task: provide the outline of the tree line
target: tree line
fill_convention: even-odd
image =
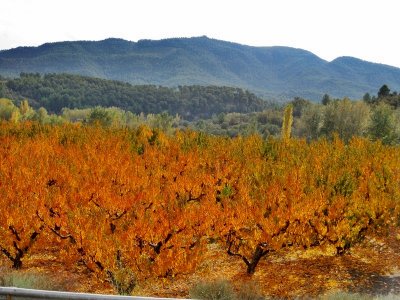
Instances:
[[[27,73],[21,73],[19,78],[3,80],[0,91],[0,97],[6,97],[17,100],[28,99],[32,106],[37,109],[41,107],[52,113],[60,114],[63,108],[78,109],[98,106],[107,107],[116,107],[137,114],[154,114],[167,112],[172,115],[179,114],[183,119],[190,120],[205,118],[209,118],[214,114],[234,112],[246,113],[256,111],[260,111],[270,106],[270,104],[249,91],[234,87],[202,86],[197,85],[189,86],[180,86],[173,88],[151,85],[133,85],[122,82],[68,74],[48,74],[44,75]]]
[[[322,137],[331,138],[336,134],[342,139],[347,142],[354,136],[360,136],[369,138],[373,140],[381,140],[385,143],[390,144],[396,144],[400,142],[400,111],[397,104],[400,103],[400,96],[395,92],[391,93],[387,85],[383,85],[377,93],[377,96],[371,96],[367,93],[363,98],[363,101],[352,101],[348,98],[340,99],[331,99],[329,95],[325,94],[320,104],[316,104],[301,98],[295,98],[292,102],[294,109],[295,120],[294,131],[295,136],[305,138],[309,140],[317,139]]]
[[[216,135],[236,136],[241,135],[259,134],[265,138],[280,135],[284,106],[265,102],[249,92],[240,89],[223,87],[182,86],[175,89],[152,86],[133,86],[125,83],[64,74],[60,75],[51,74],[42,76],[37,74],[21,74],[20,78],[9,80],[2,78],[0,94],[9,96],[13,101],[6,98],[0,99],[0,119],[17,121],[32,120],[43,123],[58,124],[68,122],[79,122],[87,124],[99,123],[103,126],[118,126],[136,128],[143,124],[168,131],[178,128],[188,128]],[[292,135],[309,141],[321,138],[331,139],[336,134],[347,143],[353,136],[367,137],[373,140],[380,140],[388,144],[396,144],[400,142],[399,111],[400,96],[396,91],[392,92],[387,85],[383,85],[375,95],[365,94],[362,101],[353,101],[347,98],[335,99],[326,94],[322,98],[320,103],[315,103],[303,98],[296,97],[290,103],[293,107]],[[20,95],[30,95],[27,100]],[[51,113],[54,108],[58,113]],[[52,96],[56,100],[49,100]],[[72,101],[79,98],[77,102]]]

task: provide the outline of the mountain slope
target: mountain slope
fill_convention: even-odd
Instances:
[[[133,42],[117,39],[109,39],[95,42],[91,41],[62,42],[45,44],[38,47],[21,47],[9,50],[0,51],[0,76],[16,76],[23,72],[56,73],[70,73],[124,81],[134,84],[153,84],[167,86],[190,85],[214,85],[235,86],[248,89],[265,96],[282,99],[300,96],[319,101],[323,94],[327,93],[335,97],[361,98],[365,92],[375,93],[383,83],[394,89],[400,89],[400,69],[384,65],[372,63],[349,57],[344,57],[328,62],[305,50],[286,47],[253,47],[202,37],[158,40],[144,40]]]

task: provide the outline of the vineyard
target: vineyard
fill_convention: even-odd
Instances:
[[[279,255],[314,249],[334,249],[335,258],[345,255],[369,235],[385,237],[400,224],[400,148],[360,138],[353,138],[346,144],[338,138],[310,142],[294,139],[263,139],[259,136],[230,138],[213,136],[193,131],[180,131],[170,134],[143,126],[136,129],[108,128],[70,124],[54,126],[26,122],[17,124],[2,122],[0,128],[0,260],[16,269],[23,269],[32,254],[51,251],[66,266],[80,266],[88,270],[98,281],[111,286],[120,294],[131,294],[139,284],[151,280],[158,280],[166,284],[175,278],[191,274],[210,257],[210,250],[218,246],[219,253],[232,261],[249,277],[263,271],[261,263]]]

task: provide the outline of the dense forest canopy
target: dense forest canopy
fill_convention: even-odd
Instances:
[[[47,74],[43,76],[39,74],[28,74],[22,73],[19,78],[4,80],[0,96],[9,96],[20,99],[27,98],[34,108],[43,107],[53,113],[60,113],[63,108],[85,108],[97,106],[110,107],[117,107],[137,114],[142,113],[156,113],[167,112],[172,115],[178,114],[183,118],[189,120],[204,118],[208,118],[215,114],[234,112],[245,113],[263,110],[272,105],[250,92],[239,88],[212,86],[179,86],[175,88],[171,88],[152,85],[132,85],[128,83],[67,74]]]

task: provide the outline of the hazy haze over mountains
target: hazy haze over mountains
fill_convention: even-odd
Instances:
[[[317,101],[326,93],[334,97],[349,97],[353,99],[360,99],[367,92],[375,94],[381,85],[386,84],[393,90],[400,90],[400,68],[377,64],[350,57],[341,57],[329,62],[308,51],[287,47],[254,47],[202,37],[194,38],[178,38],[159,40],[144,40],[133,42],[120,39],[109,39],[101,41],[85,41],[63,42],[45,44],[38,47],[21,47],[9,50],[0,51],[0,76],[16,76],[23,72],[56,73],[71,73],[124,81],[136,84],[152,84],[168,86],[188,85],[192,84],[233,86],[246,88],[270,99],[289,99],[295,96],[299,96]]]

